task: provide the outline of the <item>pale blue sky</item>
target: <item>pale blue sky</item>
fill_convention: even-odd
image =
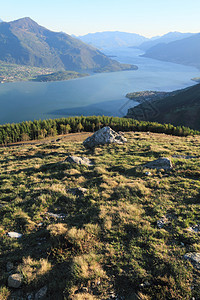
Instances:
[[[0,18],[5,21],[10,21],[24,17],[30,17],[43,26],[55,31],[62,31],[71,34],[82,35],[90,32],[105,31],[121,31],[137,33],[148,37],[165,34],[170,31],[191,32],[200,32],[200,0],[1,0]]]

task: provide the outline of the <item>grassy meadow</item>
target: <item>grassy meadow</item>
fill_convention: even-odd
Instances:
[[[124,135],[129,141],[121,146],[112,144],[96,147],[94,151],[85,149],[82,144],[85,135],[66,140],[39,142],[33,145],[27,144],[17,146],[0,148],[0,162],[1,166],[0,189],[0,299],[35,299],[35,293],[43,287],[47,287],[46,299],[69,299],[73,300],[94,299],[162,300],[167,299],[179,300],[200,299],[200,270],[183,257],[187,253],[200,251],[200,235],[187,229],[200,223],[200,136],[181,137],[145,132],[128,132]],[[169,157],[173,164],[173,170],[150,170],[143,167],[144,164],[160,157]],[[64,162],[68,155],[84,156],[94,161],[94,166],[90,167]],[[20,273],[23,277],[22,286],[18,289],[10,289],[7,284],[8,276],[12,273]],[[10,231],[21,233],[22,237],[18,239],[7,237]],[[75,193],[75,188],[85,188],[84,193]],[[13,264],[12,271],[7,270],[8,262]],[[156,221],[165,220],[161,229]]]

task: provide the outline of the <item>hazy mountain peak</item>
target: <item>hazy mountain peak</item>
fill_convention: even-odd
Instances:
[[[116,71],[133,68],[135,69],[135,67],[130,65],[123,65],[116,61],[112,60],[99,51],[64,33],[59,33],[51,31],[39,25],[29,17],[25,17],[11,22],[3,22],[0,26],[0,60],[13,63],[32,66],[50,68],[61,70],[86,70],[88,69],[97,71],[101,70],[110,71]]]
[[[27,28],[27,29],[37,26],[41,26],[39,25],[33,20],[29,17],[23,17],[23,18],[9,22],[9,24],[14,25],[16,27],[21,28],[25,28],[23,29]]]
[[[169,32],[160,37],[155,39],[151,39],[150,41],[146,41],[140,45],[139,45],[138,49],[139,48],[146,51],[147,50],[159,44],[165,43],[167,44],[171,42],[172,42],[186,38],[190,37],[191,36],[195,34],[191,33],[183,33],[176,31],[172,32]]]
[[[85,35],[77,37],[84,42],[93,46],[100,49],[111,48],[126,47],[137,46],[144,42],[148,40],[149,39],[145,37],[135,33],[131,33],[118,31],[102,31],[104,32],[89,33]]]

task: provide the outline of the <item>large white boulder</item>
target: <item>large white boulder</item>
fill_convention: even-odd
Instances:
[[[106,126],[96,132],[91,136],[86,139],[83,143],[83,145],[87,148],[94,148],[95,146],[113,143],[122,144],[126,142],[127,142],[127,140],[123,135],[119,134],[110,128],[111,127]]]

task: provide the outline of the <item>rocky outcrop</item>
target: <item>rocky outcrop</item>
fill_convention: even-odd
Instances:
[[[171,167],[173,167],[170,159],[166,158],[162,158],[164,157],[160,158],[151,162],[146,163],[144,166],[145,167],[151,169],[160,169],[169,170],[173,168]]]
[[[119,134],[113,130],[108,126],[106,126],[96,132],[91,136],[86,139],[83,143],[83,145],[87,148],[93,148],[99,145],[109,144],[111,143],[122,144],[128,141],[127,140],[122,134]]]
[[[68,156],[65,161],[66,162],[78,164],[80,165],[93,166],[93,162],[89,159],[85,157],[69,156]]]

